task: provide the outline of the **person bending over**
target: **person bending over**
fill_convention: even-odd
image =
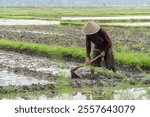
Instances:
[[[115,72],[116,72],[114,60],[113,49],[112,42],[106,31],[97,24],[96,23],[92,21],[88,21],[88,22],[84,24],[82,31],[86,36],[86,59],[85,63],[88,64],[92,64],[92,65],[97,67],[101,67],[101,63],[103,57],[104,58],[105,64],[107,69],[111,70]],[[90,55],[91,51],[91,43],[95,44],[94,45],[93,51],[92,54],[92,59],[101,54],[102,57],[98,58],[98,59],[91,63],[90,61],[91,59]],[[91,72],[91,74],[94,74],[94,69],[92,69]]]

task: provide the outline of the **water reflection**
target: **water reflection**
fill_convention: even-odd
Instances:
[[[115,100],[126,99],[131,100],[129,99],[134,100],[150,100],[150,87],[148,88],[130,88],[123,90],[115,90],[114,93],[114,98]]]
[[[28,77],[21,75],[16,74],[12,72],[9,72],[5,70],[1,70],[3,71],[0,71],[0,86],[4,86],[13,85],[17,86],[20,85],[25,85],[40,84],[38,83],[45,85],[43,84],[47,84],[50,82],[46,80],[40,80],[32,77]]]

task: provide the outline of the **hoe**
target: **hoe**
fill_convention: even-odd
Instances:
[[[82,67],[87,65],[88,64],[84,64],[80,65],[72,69],[71,70],[71,78],[79,78],[79,77],[75,72],[76,70]],[[91,63],[98,59],[99,58],[103,56],[101,54],[95,57],[95,58],[90,61],[90,63]]]

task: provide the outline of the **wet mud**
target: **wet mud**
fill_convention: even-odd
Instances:
[[[62,75],[62,76],[67,77],[71,80],[70,83],[75,87],[87,85],[93,85],[97,83],[103,84],[100,82],[107,82],[107,85],[110,85],[110,83],[108,83],[108,79],[111,79],[111,76],[109,77],[105,75],[102,75],[98,73],[97,72],[94,76],[90,74],[90,69],[85,67],[82,68],[76,71],[76,72],[80,77],[81,78],[77,78],[71,79],[71,71],[70,73],[71,68],[73,68],[79,65],[79,63],[67,62],[52,60],[48,58],[39,57],[35,57],[30,55],[27,55],[9,51],[6,51],[0,50],[0,61],[1,83],[4,84],[6,82],[11,85],[19,85],[23,84],[30,85],[33,83],[38,83],[40,82],[41,84],[46,83],[57,83],[58,79],[58,77]],[[113,83],[115,79],[112,78],[113,80],[109,82],[112,82],[113,85]],[[120,80],[116,78],[116,82]],[[29,80],[30,82],[27,81]],[[7,79],[6,77],[7,75]],[[16,80],[16,84],[15,82]]]

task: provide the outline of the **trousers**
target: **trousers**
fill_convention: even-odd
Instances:
[[[101,57],[96,60],[92,63],[93,66],[100,67],[102,66],[102,58],[104,58],[104,61],[106,68],[115,72],[116,72],[115,63],[114,59],[114,55],[112,49],[109,49],[105,54],[105,56],[103,57]],[[103,51],[99,49],[95,46],[93,49],[92,54],[92,59],[99,55],[99,54]]]

